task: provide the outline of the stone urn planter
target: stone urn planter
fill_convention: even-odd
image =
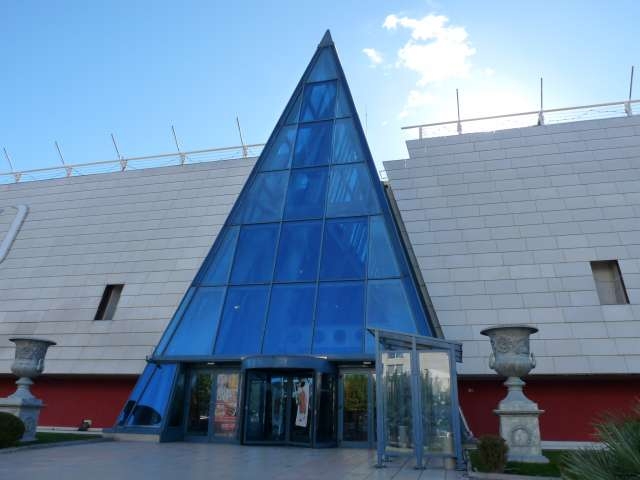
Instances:
[[[0,398],[0,410],[10,413],[20,418],[25,426],[25,432],[21,440],[25,442],[34,440],[40,411],[44,403],[31,394],[30,387],[33,383],[33,379],[40,375],[44,369],[44,359],[48,348],[56,343],[50,340],[27,337],[16,337],[9,340],[16,345],[15,358],[10,370],[19,378],[16,382],[18,386],[15,392],[8,397]]]
[[[481,334],[488,336],[491,342],[492,352],[489,359],[489,367],[495,370],[499,375],[508,377],[504,384],[508,388],[507,396],[499,402],[498,409],[493,411],[500,417],[500,433],[509,447],[508,460],[513,461],[548,463],[548,459],[542,455],[540,440],[539,415],[545,412],[539,409],[537,404],[526,397],[523,392],[524,382],[519,378],[528,374],[536,365],[535,357],[530,350],[530,336],[539,330],[534,327],[523,325],[506,325],[493,327],[482,330]]]

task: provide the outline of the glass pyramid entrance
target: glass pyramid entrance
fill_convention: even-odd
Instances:
[[[426,336],[432,335],[429,319],[370,152],[331,35],[327,32],[298,84],[214,244],[154,352],[119,421],[120,425],[159,425],[163,420],[172,387],[184,372],[184,364],[238,362],[251,356],[321,357],[330,361],[373,360],[375,349],[374,340],[367,327]],[[136,415],[144,399],[149,409]]]

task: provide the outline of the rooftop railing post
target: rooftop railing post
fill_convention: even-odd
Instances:
[[[540,81],[540,110],[538,116],[538,126],[542,126],[545,122],[544,118],[543,97],[543,79],[541,76]]]
[[[456,89],[457,112],[457,119],[458,117],[457,126],[457,132],[458,134],[462,134],[462,128],[460,116],[460,111],[459,96],[458,89]]]
[[[626,104],[624,106],[626,115],[630,117],[631,116],[633,115],[632,110],[631,102],[632,96],[633,83],[634,71],[634,66],[632,66],[631,68],[630,81],[629,94],[628,101],[624,103]]]
[[[419,139],[422,140],[423,138],[423,127],[419,127]]]

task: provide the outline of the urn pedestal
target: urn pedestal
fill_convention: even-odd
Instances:
[[[20,378],[15,383],[19,386],[12,395],[0,399],[0,411],[8,412],[20,418],[25,426],[25,432],[20,441],[24,442],[34,441],[40,410],[44,406],[43,402],[31,394],[30,387],[33,383],[32,379],[41,374],[44,369],[44,359],[47,349],[56,343],[48,340],[26,337],[9,339],[16,345],[15,359],[11,367],[12,372]]]
[[[481,334],[488,336],[491,342],[492,352],[489,361],[489,367],[495,370],[498,374],[508,377],[504,384],[508,390],[507,396],[499,403],[498,408],[494,412],[500,417],[500,434],[505,440],[509,448],[508,461],[514,461],[540,463],[548,463],[548,459],[542,455],[539,422],[539,417],[544,411],[539,409],[537,404],[526,397],[523,392],[525,382],[518,378],[528,374],[536,366],[535,357],[530,351],[530,335],[537,332],[536,328],[522,325],[492,327],[482,330]]]

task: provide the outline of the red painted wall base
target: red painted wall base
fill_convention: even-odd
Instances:
[[[634,404],[640,400],[640,377],[630,375],[617,377],[605,376],[580,377],[572,376],[538,378],[534,377],[526,378],[525,395],[536,403],[545,413],[540,416],[541,435],[543,440],[563,441],[594,441],[593,423],[606,412],[617,413],[629,412]],[[465,416],[475,437],[485,434],[497,434],[499,430],[499,419],[493,412],[500,400],[506,396],[506,389],[497,378],[473,379],[462,377],[459,381],[459,398]]]
[[[528,379],[525,394],[539,405],[546,412],[540,417],[542,440],[562,440],[588,441],[593,440],[592,424],[599,416],[608,411],[618,412],[629,411],[640,396],[640,377],[631,375],[622,377],[609,377],[605,376],[583,377],[572,376]],[[84,419],[92,419],[92,427],[111,427],[134,386],[137,377],[107,376],[50,376],[46,375],[37,379],[31,391],[39,398],[43,399],[46,405],[40,417],[40,425],[78,427]],[[463,411],[475,436],[498,432],[498,418],[493,412],[499,402],[507,393],[502,381],[494,377],[483,379],[460,377],[459,382],[459,395]],[[0,397],[10,395],[15,389],[14,378],[3,375],[0,379]]]

